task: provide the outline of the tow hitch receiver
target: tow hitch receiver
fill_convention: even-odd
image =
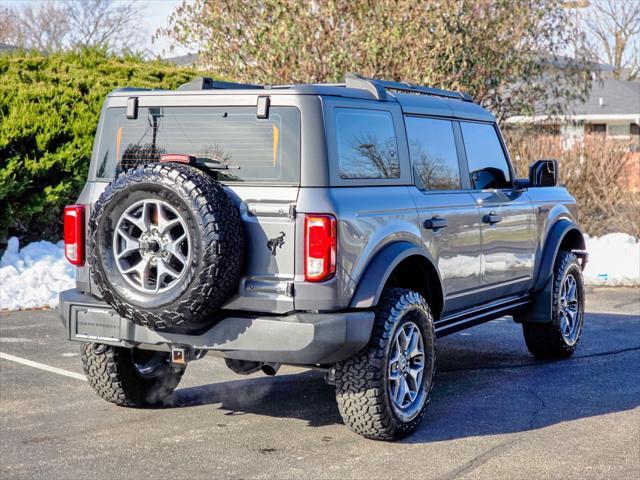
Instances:
[[[175,366],[186,366],[187,362],[186,353],[184,348],[172,346],[171,349],[171,364]]]

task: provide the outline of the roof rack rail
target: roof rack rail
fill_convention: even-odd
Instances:
[[[246,84],[214,80],[209,77],[197,77],[187,83],[181,85],[176,89],[184,91],[193,91],[213,89],[264,89],[264,86],[252,84]]]
[[[153,90],[151,88],[137,87],[119,87],[112,90],[111,93],[130,92],[136,92],[149,91]]]
[[[429,87],[413,85],[407,83],[373,79],[369,79],[357,74],[347,73],[345,76],[345,87],[352,88],[362,89],[370,92],[377,100],[387,100],[387,90],[434,96],[456,99],[471,102],[473,101],[472,97],[466,93],[445,90]]]

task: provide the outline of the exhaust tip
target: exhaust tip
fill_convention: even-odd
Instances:
[[[276,363],[266,363],[262,366],[262,370],[265,375],[272,376],[276,375],[280,367],[280,364]]]

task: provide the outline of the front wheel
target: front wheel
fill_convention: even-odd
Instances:
[[[432,315],[426,300],[417,293],[407,289],[393,288],[384,291],[377,310],[372,334],[368,346],[355,356],[335,366],[335,379],[337,403],[344,422],[354,431],[364,437],[381,440],[394,440],[407,436],[417,428],[426,411],[432,386],[435,369],[435,333]]]
[[[105,400],[120,406],[135,407],[142,407],[160,404],[172,393],[179,383],[185,369],[170,365],[168,353],[131,348],[117,347],[102,344],[90,343],[82,343],[81,348],[81,358],[84,371],[90,385],[97,394]]]
[[[555,263],[553,277],[552,318],[550,323],[522,323],[525,342],[529,350],[537,359],[558,359],[567,358],[572,355],[576,348],[581,336],[584,320],[584,289],[582,272],[575,255],[567,251],[560,251]]]

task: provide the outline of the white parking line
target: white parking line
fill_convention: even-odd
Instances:
[[[0,352],[0,359],[8,360],[28,366],[46,371],[73,378],[79,380],[86,381],[86,377],[84,375],[69,371],[26,359],[9,354]]]

